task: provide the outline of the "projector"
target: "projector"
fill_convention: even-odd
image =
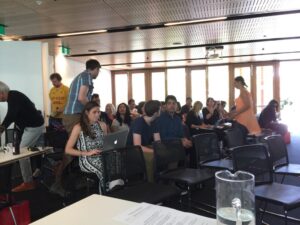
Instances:
[[[211,60],[221,60],[222,58],[221,59],[222,54],[223,46],[214,46],[212,47],[206,47],[206,59]]]

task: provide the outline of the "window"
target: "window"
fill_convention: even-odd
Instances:
[[[151,79],[152,85],[152,99],[155,100],[164,101],[165,99],[165,72],[152,72],[152,81]]]
[[[197,101],[201,101],[205,106],[205,104],[207,98],[206,93],[206,74],[204,69],[200,69],[202,70],[191,70],[191,96],[193,100],[193,102]]]
[[[116,74],[115,77],[115,90],[116,102],[116,106],[121,103],[123,102],[127,104],[128,100],[128,81],[127,74]]]
[[[137,104],[142,101],[145,101],[145,77],[144,73],[132,73],[132,96],[136,103]]]
[[[269,101],[273,99],[273,74],[274,74],[273,70],[273,66],[259,66],[257,67],[256,68],[256,101],[257,113],[260,113],[265,106],[269,103]]]
[[[294,132],[298,135],[300,132],[300,128],[297,122],[299,117],[300,107],[299,94],[298,90],[299,86],[299,78],[298,71],[300,71],[300,61],[292,61],[290,62],[280,62],[280,72],[279,70],[280,78],[280,100],[281,110],[280,112],[283,123],[287,124],[289,131]]]
[[[100,103],[101,105],[101,110],[105,112],[105,108],[106,104],[111,103],[112,103],[112,96],[111,77],[111,73],[109,70],[101,69],[100,76],[98,76],[98,78],[94,80],[94,93],[98,93],[101,101]]]
[[[185,104],[186,98],[186,78],[185,69],[183,68],[180,68],[176,69],[168,69],[167,72],[167,78],[168,82],[167,89],[168,95],[174,95],[181,104]]]
[[[245,82],[246,83],[248,87],[247,88],[248,91],[251,91],[251,72],[250,67],[238,67],[234,69],[234,77],[241,76],[244,78]],[[235,100],[239,95],[240,94],[239,90],[235,89],[234,94],[235,98],[234,96]]]
[[[229,94],[229,75],[228,66],[210,66],[212,67],[208,67],[208,97],[211,97],[218,101],[224,101],[228,104],[226,104],[226,108],[228,108]],[[207,104],[205,100],[204,105]]]

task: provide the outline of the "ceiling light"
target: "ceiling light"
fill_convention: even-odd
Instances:
[[[91,34],[104,33],[108,31],[106,30],[96,30],[92,31],[86,31],[80,32],[64,33],[58,34],[56,35],[60,37],[69,36],[73,36],[82,35]]]
[[[95,49],[89,49],[88,52],[99,52]]]
[[[183,25],[187,24],[202,23],[209,22],[218,21],[222,21],[227,19],[227,17],[216,17],[214,18],[209,18],[196,20],[192,20],[179,22],[172,22],[164,24],[164,26],[170,26]]]
[[[175,45],[182,45],[182,43],[180,42],[175,42],[171,44]]]

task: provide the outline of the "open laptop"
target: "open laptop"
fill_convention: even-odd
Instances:
[[[112,133],[107,134],[109,135],[104,136],[104,140],[103,149],[101,150],[105,151],[113,149],[122,148],[126,146],[128,133],[129,133],[129,130],[124,130],[116,132]]]

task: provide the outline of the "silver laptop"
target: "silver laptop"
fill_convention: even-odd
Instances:
[[[103,149],[101,150],[105,151],[113,149],[122,148],[126,146],[128,133],[129,133],[129,130],[124,130],[116,132],[112,133],[107,134],[109,135],[104,136],[104,140]]]

